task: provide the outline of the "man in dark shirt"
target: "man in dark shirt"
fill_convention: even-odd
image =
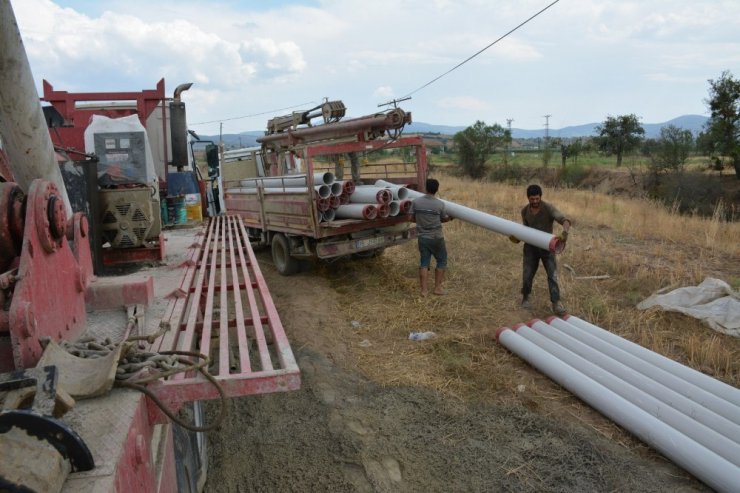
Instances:
[[[555,254],[548,250],[525,244],[523,251],[523,265],[522,308],[531,309],[530,295],[534,278],[541,260],[547,274],[548,286],[553,312],[559,316],[565,315],[566,311],[560,300],[560,292],[558,283]],[[553,233],[553,223],[556,221],[563,226],[562,239],[566,239],[572,222],[567,218],[556,208],[551,204],[541,200],[542,190],[539,185],[530,185],[526,191],[529,203],[521,212],[523,225],[549,233]]]
[[[447,215],[444,202],[435,196],[439,188],[439,182],[435,179],[426,179],[426,194],[413,200],[410,212],[413,221],[417,223],[418,247],[420,254],[420,265],[419,276],[421,295],[425,297],[428,293],[428,276],[432,255],[436,262],[434,295],[445,295],[442,284],[447,263],[447,253],[441,223],[449,221],[451,217]]]

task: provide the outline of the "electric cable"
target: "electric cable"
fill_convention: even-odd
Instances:
[[[474,54],[470,56],[450,69],[425,84],[403,96],[401,99],[406,98],[427,87],[438,80],[452,72],[502,40],[541,14],[560,1],[558,0],[554,0],[554,1],[503,35],[491,43]]]

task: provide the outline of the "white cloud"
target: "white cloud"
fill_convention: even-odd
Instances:
[[[454,96],[442,98],[436,104],[441,108],[447,110],[479,111],[483,113],[490,110],[490,104],[482,99],[466,96]]]
[[[326,0],[304,3],[171,0],[101,0],[95,3],[75,0],[12,0],[38,87],[44,77],[62,91],[138,90],[151,87],[164,76],[168,90],[187,80],[197,83],[185,96],[192,121],[216,120],[268,111],[327,97],[342,99],[354,117],[375,112],[378,104],[414,91],[413,100],[402,104],[413,110],[417,121],[468,125],[478,119],[501,122],[512,117],[521,128],[541,128],[543,114],[553,113],[552,121],[568,125],[601,120],[609,112],[637,112],[646,122],[701,111],[708,81],[727,69],[740,77],[740,2],[733,0],[572,0],[560,2],[454,71],[441,76],[552,2],[548,0],[493,2],[489,0],[373,0]],[[228,122],[246,129],[262,128],[269,115]]]

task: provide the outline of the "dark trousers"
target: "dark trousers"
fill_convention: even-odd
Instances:
[[[560,295],[557,275],[555,254],[540,248],[525,244],[523,251],[523,279],[522,294],[525,298],[531,293],[532,289],[533,280],[538,269],[541,260],[547,274],[549,292],[551,302],[556,304],[560,299]]]

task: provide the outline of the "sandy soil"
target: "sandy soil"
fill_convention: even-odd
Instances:
[[[259,260],[302,371],[302,389],[291,393],[263,395],[233,400],[229,415],[219,430],[208,435],[209,472],[205,492],[342,491],[352,492],[545,491],[591,492],[596,491],[710,491],[688,474],[654,452],[626,447],[604,436],[586,422],[563,413],[548,411],[547,403],[534,403],[530,406],[494,400],[461,401],[424,388],[377,385],[359,372],[349,347],[328,339],[321,327],[351,323],[352,318],[334,301],[339,297],[327,280],[311,271],[287,278],[277,275],[266,253],[259,253]]]

